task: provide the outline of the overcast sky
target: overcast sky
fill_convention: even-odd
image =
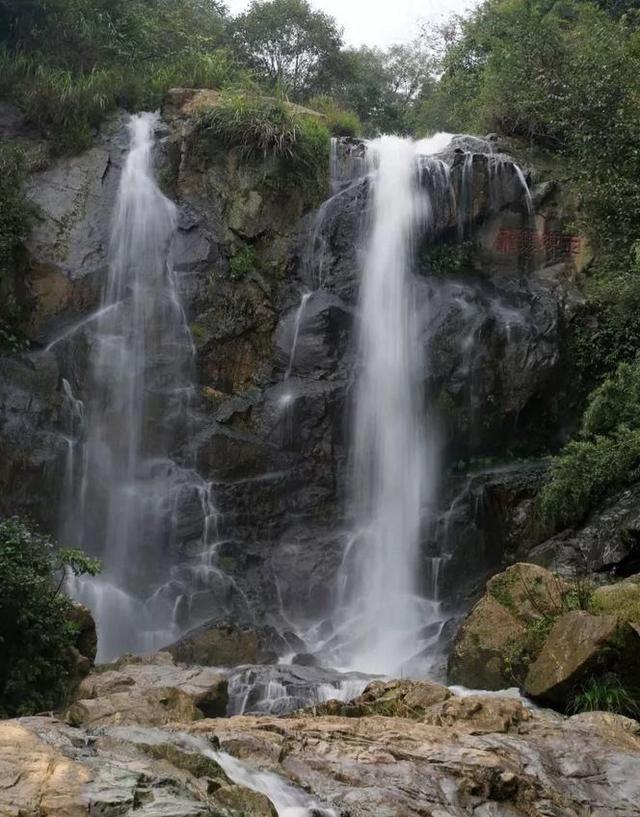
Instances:
[[[350,45],[359,45],[363,44],[383,46],[412,39],[416,30],[416,23],[420,20],[438,22],[453,12],[461,12],[474,5],[474,0],[311,0],[312,6],[325,11],[334,16],[345,31],[345,41]],[[234,15],[249,6],[249,0],[225,0],[227,6]]]

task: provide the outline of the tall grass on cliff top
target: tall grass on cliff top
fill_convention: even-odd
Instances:
[[[199,125],[202,131],[227,146],[237,148],[245,159],[271,157],[282,163],[283,183],[297,179],[321,187],[326,181],[326,173],[329,161],[330,135],[326,126],[318,116],[280,98],[265,97],[241,90],[222,92],[218,103],[200,114]]]
[[[233,80],[238,81],[240,74],[222,49],[209,54],[187,53],[167,62],[148,63],[143,66],[119,65],[93,68],[88,72],[76,73],[66,68],[57,67],[39,56],[13,52],[4,47],[0,51],[0,95],[13,97],[23,108],[29,120],[52,139],[55,151],[61,153],[73,153],[90,146],[93,136],[92,132],[117,106],[132,110],[158,108],[170,87],[221,88]]]
[[[55,151],[73,153],[90,145],[92,133],[110,111],[120,106],[132,110],[158,107],[170,86],[219,88],[243,76],[222,46],[223,26],[220,4],[212,0],[51,0],[0,0],[0,95],[12,99],[25,110],[27,117],[51,139]]]

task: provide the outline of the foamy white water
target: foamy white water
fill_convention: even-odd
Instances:
[[[412,270],[416,234],[427,229],[432,217],[432,204],[419,179],[417,156],[444,150],[451,137],[440,133],[432,139],[417,143],[396,137],[382,137],[368,144],[368,159],[373,177],[370,233],[361,283],[359,345],[360,370],[356,390],[353,430],[352,492],[357,527],[348,560],[353,577],[349,591],[347,627],[352,631],[350,667],[359,671],[400,674],[419,648],[419,631],[428,623],[431,604],[422,598],[418,560],[425,510],[433,496],[437,466],[437,446],[425,415],[422,393],[424,354],[419,343]]]
[[[161,193],[154,176],[152,151],[158,115],[143,114],[130,118],[130,148],[124,166],[113,219],[108,270],[101,307],[86,328],[90,346],[88,381],[84,385],[83,428],[76,429],[60,538],[67,544],[82,547],[101,558],[105,569],[99,578],[72,581],[71,592],[94,611],[98,628],[100,660],[108,660],[125,651],[141,652],[167,644],[180,633],[180,618],[187,620],[194,593],[203,591],[196,569],[176,562],[182,508],[189,506],[200,529],[201,564],[208,563],[213,546],[215,513],[209,488],[194,470],[176,465],[171,456],[188,430],[194,371],[194,347],[178,292],[170,255],[177,224],[176,206]],[[67,396],[70,407],[80,402],[68,387]]]

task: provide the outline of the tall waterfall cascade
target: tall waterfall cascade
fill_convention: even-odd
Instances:
[[[345,565],[352,575],[345,600],[346,625],[356,638],[350,643],[352,669],[389,675],[409,670],[413,657],[423,649],[419,633],[437,617],[437,601],[425,599],[420,586],[419,553],[422,529],[433,494],[438,456],[435,430],[429,427],[421,392],[421,368],[424,364],[419,340],[412,272],[417,233],[430,229],[434,202],[420,182],[418,157],[433,154],[449,143],[448,134],[418,144],[396,137],[382,137],[367,145],[368,168],[373,180],[369,232],[362,275],[358,343],[358,371],[353,424],[351,495],[356,525]],[[446,178],[434,165],[433,179]]]
[[[170,255],[177,224],[176,206],[163,195],[154,178],[152,156],[157,115],[143,114],[132,117],[129,127],[130,146],[122,174],[112,226],[108,272],[101,306],[88,332],[89,372],[82,402],[74,396],[68,381],[65,385],[70,422],[70,445],[60,539],[67,545],[81,546],[103,559],[103,573],[96,579],[71,580],[71,593],[92,610],[97,621],[100,660],[109,660],[126,651],[141,652],[167,645],[189,624],[204,616],[214,596],[219,600],[228,590],[225,578],[215,566],[216,516],[211,489],[188,462],[173,459],[190,428],[194,391],[194,346],[178,293]]]
[[[330,638],[317,644],[319,654],[343,669],[366,673],[423,677],[431,671],[433,651],[445,622],[440,603],[439,577],[443,558],[426,556],[424,545],[434,521],[440,454],[438,428],[427,407],[425,391],[429,364],[428,329],[436,306],[429,302],[428,287],[420,287],[415,273],[417,248],[453,216],[459,240],[466,239],[473,222],[474,156],[481,154],[492,209],[497,212],[509,198],[509,187],[520,187],[528,218],[534,210],[525,177],[512,158],[493,151],[492,145],[477,138],[458,160],[458,180],[454,183],[451,172],[452,134],[441,133],[419,142],[388,135],[366,143],[362,156],[341,161],[336,149],[332,152],[333,196],[319,209],[309,242],[316,271],[326,266],[323,224],[328,210],[350,185],[366,179],[369,186],[367,215],[362,224],[361,254],[362,258],[354,393],[350,443],[350,491],[347,500],[352,529],[338,578],[337,608]]]

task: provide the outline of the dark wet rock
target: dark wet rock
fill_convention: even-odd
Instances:
[[[262,713],[278,715],[313,706],[320,712],[329,700],[334,704],[354,699],[369,682],[370,677],[357,673],[342,673],[318,666],[294,664],[288,665],[242,667],[229,675],[229,715]]]
[[[638,510],[640,499],[640,485],[636,484],[609,499],[591,514],[585,525],[575,530],[567,530],[531,549],[528,556],[531,561],[550,566],[566,575],[582,575],[586,573],[610,573],[615,576],[629,576],[640,570],[640,514]]]
[[[58,365],[52,356],[45,354],[33,354],[0,359],[0,488],[0,509],[5,513],[21,513],[30,516],[44,524],[51,531],[58,525],[58,510],[62,486],[58,476],[68,453],[68,443],[56,429],[62,408],[63,398],[60,390]]]
[[[448,481],[447,492],[443,499],[443,509],[435,521],[428,553],[433,558],[439,559],[438,578],[441,599],[447,599],[447,606],[454,609],[466,608],[482,594],[488,577],[512,562],[529,560],[529,553],[541,538],[536,523],[535,500],[544,482],[548,467],[546,461],[525,460],[509,464],[494,466],[453,477]]]

